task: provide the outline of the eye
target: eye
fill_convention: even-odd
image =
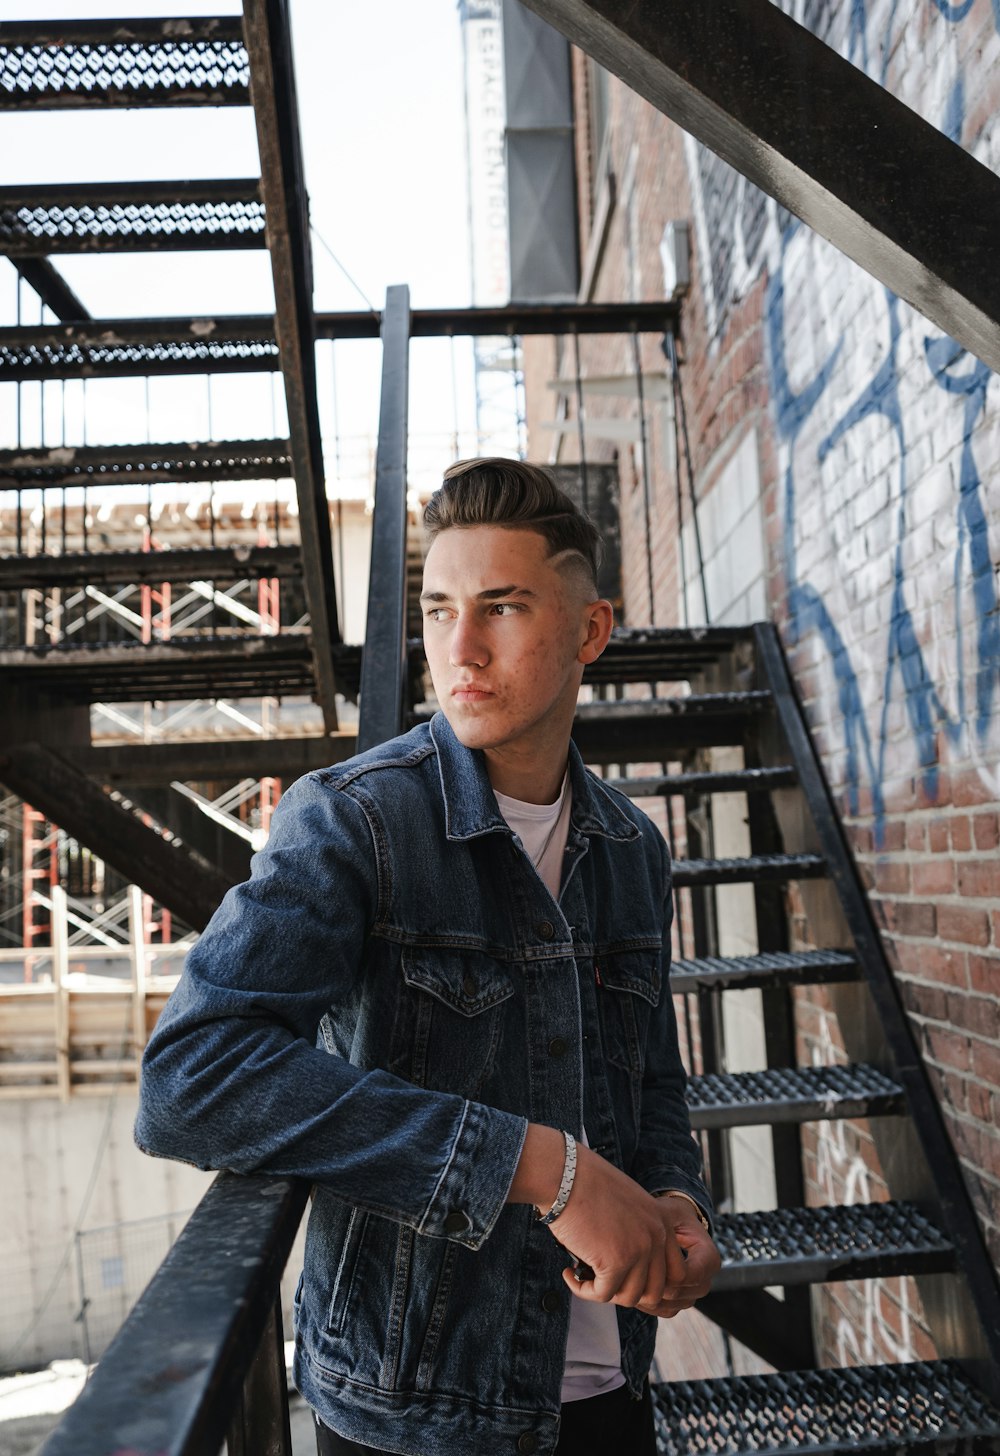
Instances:
[[[492,610],[496,615],[506,616],[518,613],[522,610],[521,604],[512,602],[498,602],[493,605]]]
[[[445,620],[447,613],[447,608],[439,606],[432,606],[425,609],[424,616],[426,621],[439,622]]]

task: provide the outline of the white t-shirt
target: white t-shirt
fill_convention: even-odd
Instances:
[[[561,1398],[563,1403],[605,1393],[624,1384],[616,1309],[615,1305],[592,1303],[571,1296],[569,1331]],[[571,792],[567,773],[558,799],[552,805],[540,805],[517,800],[496,791],[496,798],[501,814],[518,837],[550,894],[558,903],[571,806]],[[584,1129],[583,1142],[588,1143]]]

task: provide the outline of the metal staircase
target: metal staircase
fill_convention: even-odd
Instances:
[[[1000,1451],[1000,1293],[951,1142],[898,994],[793,688],[776,630],[764,624],[749,628],[619,631],[591,678],[603,693],[645,691],[649,696],[591,702],[580,709],[575,736],[586,759],[595,764],[641,763],[643,774],[612,779],[642,805],[661,797],[673,835],[680,827],[672,803],[683,801],[683,850],[673,859],[676,911],[682,942],[671,982],[697,1023],[698,1060],[689,1086],[693,1127],[704,1137],[724,1267],[700,1309],[776,1369],[776,1374],[666,1383],[655,1387],[659,1448],[666,1456],[791,1451]],[[940,1361],[816,1370],[809,1286],[900,1275],[914,1276]],[[815,1208],[806,1204],[801,1135],[805,1124],[846,1118],[868,1118],[891,1197],[886,1202]],[[736,1212],[728,1132],[751,1124],[770,1127],[777,1208]],[[795,1065],[795,992],[820,984],[834,997],[848,1055],[845,1064]],[[735,990],[762,994],[768,1065],[756,1071],[727,1071],[722,998]],[[716,888],[737,883],[753,886],[757,950],[728,958],[718,952]],[[712,853],[712,799],[721,794],[744,793],[751,853],[740,859]],[[784,889],[794,883],[809,920],[809,949],[792,945]],[[740,749],[744,767],[714,771],[711,749]]]

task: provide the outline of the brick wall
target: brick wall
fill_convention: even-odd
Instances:
[[[659,241],[667,220],[692,221],[694,283],[683,308],[682,375],[698,499],[707,499],[749,433],[755,434],[769,611],[781,631],[819,749],[995,1259],[1000,1257],[1000,622],[997,573],[1000,545],[1000,384],[984,366],[616,81],[610,93],[610,161],[618,186],[602,262],[589,284],[594,299],[662,296]],[[988,0],[954,7],[921,0],[861,0],[850,6],[785,1],[784,7],[992,168],[1000,168],[1000,11]],[[641,442],[588,441],[588,455],[620,459],[626,621],[682,621],[677,470],[671,407],[656,403],[648,409],[644,476]],[[828,1360],[916,1358],[928,1350],[915,1289],[897,1280],[841,1288],[823,1297],[823,1352]],[[814,1200],[886,1196],[873,1145],[865,1124],[812,1129],[806,1164]],[[801,999],[800,1050],[806,1062],[840,1045],[835,1013],[823,995]],[[627,340],[583,340],[583,374],[625,372],[631,367]],[[579,135],[583,246],[592,232],[592,139]],[[642,364],[651,377],[665,368],[655,338],[643,341]],[[644,485],[649,490],[654,602],[649,601]],[[635,399],[601,401],[601,414],[636,418]],[[576,437],[566,436],[561,459],[576,459]],[[577,111],[581,131],[589,114],[581,91]],[[586,66],[576,62],[577,90],[586,84]],[[529,358],[529,395],[538,394]]]

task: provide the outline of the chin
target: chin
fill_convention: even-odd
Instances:
[[[465,711],[457,711],[452,707],[441,709],[458,741],[466,748],[484,750],[494,747],[503,740],[503,734],[499,733],[496,726]]]

